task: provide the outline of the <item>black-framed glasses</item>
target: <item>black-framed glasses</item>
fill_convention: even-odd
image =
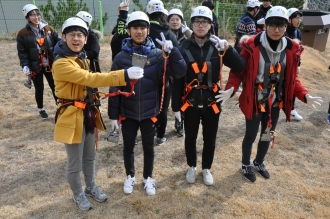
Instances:
[[[277,29],[281,31],[285,30],[287,26],[288,25],[282,25],[278,26],[274,25],[268,25],[268,27],[267,25],[268,29],[272,30],[276,30]]]
[[[193,24],[195,27],[199,27],[201,24],[204,28],[205,27],[209,24],[209,21],[205,20],[199,21],[201,20],[195,20],[194,19]]]

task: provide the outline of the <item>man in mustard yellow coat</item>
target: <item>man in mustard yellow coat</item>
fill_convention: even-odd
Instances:
[[[99,190],[95,183],[95,137],[94,133],[96,128],[100,130],[105,129],[101,116],[93,95],[93,88],[109,86],[125,86],[127,81],[131,79],[138,79],[143,77],[144,72],[142,68],[138,67],[132,67],[126,70],[113,71],[109,73],[90,73],[86,54],[83,48],[87,40],[88,30],[86,23],[79,18],[73,17],[66,20],[62,27],[62,40],[57,43],[54,49],[55,61],[52,68],[53,75],[55,83],[55,93],[58,98],[58,108],[55,119],[56,123],[55,127],[54,136],[55,141],[61,142],[65,144],[67,155],[67,160],[66,173],[69,185],[73,193],[73,199],[77,205],[82,210],[89,210],[92,206],[85,196],[90,196],[99,202],[103,202],[107,200],[107,196]],[[84,174],[86,189],[82,190],[80,171]]]

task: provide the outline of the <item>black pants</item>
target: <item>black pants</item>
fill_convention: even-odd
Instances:
[[[329,103],[328,114],[330,114],[330,101]]]
[[[295,104],[296,96],[294,94],[293,99],[292,106],[292,110],[296,109],[295,108]]]
[[[43,102],[44,84],[43,75],[45,76],[49,86],[52,91],[53,96],[55,100],[55,102],[57,101],[57,97],[55,95],[55,87],[53,77],[51,72],[45,72],[45,70],[43,68],[36,76],[32,78],[35,89],[35,98],[37,105],[38,109],[43,108]]]
[[[172,87],[170,84],[165,90],[164,95],[162,111],[157,115],[157,138],[163,138],[165,134],[167,123],[167,119],[168,109],[171,97]]]
[[[212,107],[207,107],[207,109],[202,113],[192,107],[188,107],[184,113],[185,143],[185,151],[187,160],[187,164],[191,167],[193,166],[196,167],[197,160],[196,147],[196,142],[198,134],[199,126],[201,119],[203,130],[203,140],[202,165],[202,169],[210,169],[212,165],[214,156],[216,136],[218,129],[218,125],[220,114],[221,113],[215,114]]]
[[[265,108],[266,112],[263,113],[259,111],[257,116],[254,109],[252,120],[251,118],[251,120],[246,119],[246,130],[244,138],[242,144],[242,163],[245,165],[250,165],[250,159],[251,155],[252,147],[257,135],[259,128],[260,122],[261,124],[261,132],[260,137],[265,130],[267,126],[267,123],[269,119],[269,110],[268,103]],[[270,141],[260,141],[260,139],[259,138],[257,153],[256,158],[256,162],[260,164],[261,163],[263,162],[268,150]],[[279,117],[279,107],[273,107],[272,110],[272,126],[271,131],[275,131]]]
[[[124,147],[123,151],[124,159],[124,163],[126,171],[126,175],[131,175],[131,177],[135,177],[134,158],[134,151],[135,141],[137,134],[138,129],[140,128],[142,138],[142,142],[144,154],[144,161],[143,176],[146,180],[148,177],[152,177],[152,174],[154,162],[154,131],[155,129],[154,124],[150,119],[146,119],[139,122],[139,121],[130,118],[126,118],[126,119],[122,121],[122,131]]]

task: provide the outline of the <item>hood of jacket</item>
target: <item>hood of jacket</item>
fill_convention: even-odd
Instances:
[[[62,38],[56,45],[54,49],[54,56],[56,57],[57,55],[68,56],[73,56],[81,58],[83,60],[87,58],[85,50],[83,50],[79,53],[76,53],[69,49],[69,48],[66,43],[65,43]]]
[[[143,55],[148,55],[152,49],[156,48],[154,43],[150,37],[148,35],[147,37],[144,44],[139,47],[140,48],[135,47],[132,43],[132,37],[126,38],[122,41],[122,50],[127,52],[131,54],[131,53],[135,53]]]

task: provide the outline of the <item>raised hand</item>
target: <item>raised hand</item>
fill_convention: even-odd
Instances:
[[[156,39],[157,42],[163,47],[165,52],[170,53],[172,48],[173,48],[173,46],[172,41],[168,40],[167,41],[163,33],[162,32],[160,33],[162,40],[162,41],[157,38]]]
[[[213,36],[210,36],[210,41],[214,43],[215,43],[215,47],[219,50],[217,51],[224,51],[226,47],[227,47],[228,47],[228,42],[226,40],[222,40],[216,36],[215,35],[211,35]],[[225,44],[226,46],[225,48]]]
[[[119,6],[119,10],[122,10],[129,11],[129,5],[131,1],[132,0],[122,0],[122,1]]]

